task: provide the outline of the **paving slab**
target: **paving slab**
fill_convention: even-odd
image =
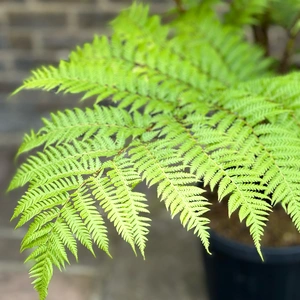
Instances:
[[[68,275],[56,274],[53,279],[50,286],[47,300],[88,300],[92,297],[93,291],[93,287],[95,283],[95,279],[94,278],[82,275]],[[0,272],[0,300],[38,300],[38,296],[31,286],[30,281],[26,272]]]
[[[208,300],[204,283],[203,268],[201,260],[201,248],[199,240],[192,235],[186,232],[180,225],[178,220],[171,220],[167,219],[154,219],[148,244],[146,251],[146,261],[139,257],[135,257],[128,245],[120,241],[112,245],[112,252],[114,259],[104,285],[104,290],[100,292],[103,300],[150,300],[154,299],[169,300]]]

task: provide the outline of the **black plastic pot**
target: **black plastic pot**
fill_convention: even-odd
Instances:
[[[300,300],[300,246],[276,248],[263,248],[264,263],[262,262],[255,248],[224,238],[211,231],[211,241],[210,248],[212,255],[207,254],[204,250],[204,259],[208,289],[210,300]]]

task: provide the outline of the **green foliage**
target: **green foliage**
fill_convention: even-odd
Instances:
[[[30,151],[30,155],[19,168],[11,182],[9,190],[24,186],[28,187],[14,211],[13,219],[18,218],[18,227],[31,223],[20,250],[33,249],[26,261],[34,261],[30,273],[41,300],[46,299],[48,286],[52,276],[54,266],[62,270],[72,254],[78,260],[77,245],[82,244],[94,254],[94,245],[110,255],[107,222],[111,222],[120,236],[129,243],[135,253],[140,252],[144,257],[150,222],[146,196],[135,189],[142,182],[157,188],[157,194],[173,217],[178,216],[182,225],[199,237],[209,252],[209,219],[205,216],[211,204],[198,184],[199,180],[218,191],[219,201],[228,198],[228,216],[237,211],[241,221],[245,220],[258,252],[262,257],[261,240],[268,217],[274,205],[282,205],[300,231],[300,183],[298,178],[300,145],[299,125],[300,105],[299,75],[274,76],[270,70],[270,60],[263,57],[263,51],[245,41],[240,33],[232,25],[233,15],[243,10],[236,24],[253,23],[253,15],[260,14],[268,1],[252,1],[253,10],[247,11],[234,0],[224,25],[211,8],[212,1],[203,1],[166,25],[162,25],[159,16],[149,16],[147,7],[137,4],[122,12],[112,24],[114,32],[111,38],[99,37],[72,52],[69,60],[60,62],[58,67],[42,67],[34,71],[19,90],[34,89],[79,94],[82,100],[93,98],[95,103],[91,108],[66,110],[52,114],[50,119],[44,119],[42,128],[25,136],[17,156]],[[109,98],[112,105],[106,106],[100,102]]]
[[[270,7],[270,14],[272,21],[288,29],[292,27],[295,20],[299,17],[300,1],[298,0],[273,0],[273,2],[271,6]]]
[[[292,28],[299,17],[300,4],[300,0],[232,0],[229,6],[229,10],[225,16],[225,23],[229,25],[234,26],[238,28],[243,25],[254,25],[273,23],[279,25],[288,30]]]
[[[270,2],[277,2],[277,0],[233,0],[230,4],[230,8],[228,12],[225,16],[226,23],[236,26],[246,25],[253,24],[258,24],[258,18],[265,12],[268,7],[269,9]]]

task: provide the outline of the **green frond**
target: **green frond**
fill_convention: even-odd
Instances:
[[[31,237],[35,234],[25,236],[23,240],[23,249],[25,249],[29,246],[36,248],[28,257],[26,261],[34,260],[35,264],[31,268],[29,273],[31,278],[35,278],[33,282],[35,288],[38,292],[40,296],[40,299],[46,299],[48,291],[48,286],[53,274],[53,265],[60,269],[65,268],[65,262],[69,263],[67,254],[64,245],[67,244],[74,253],[75,257],[77,250],[73,236],[69,232],[67,228],[62,229],[61,225],[56,223],[49,223],[43,228],[37,231],[34,239]],[[43,236],[45,238],[36,238],[39,236]],[[31,239],[33,242],[34,246],[30,242]]]
[[[99,157],[109,157],[118,153],[125,146],[126,140],[122,136],[116,142],[109,137],[105,137],[100,133],[95,136],[91,139],[84,141],[79,141],[73,140],[71,144],[65,144],[57,146],[50,146],[45,150],[30,156],[25,163],[23,163],[16,173],[10,184],[8,191],[24,185],[29,182],[32,182],[32,187],[37,187],[46,183],[50,183],[61,178],[91,174],[97,170],[101,164]]]
[[[53,266],[51,260],[46,253],[42,256],[40,256],[40,261],[31,268],[29,273],[31,278],[37,278],[33,281],[34,287],[39,294],[39,299],[41,300],[45,300],[48,294],[48,287],[51,279],[53,275]],[[40,274],[43,274],[41,278]]]
[[[266,12],[266,10],[272,1],[272,5],[278,1],[268,0],[233,0],[230,4],[229,12],[225,16],[225,23],[237,27],[245,25],[254,24],[258,23],[258,20],[261,15]]]
[[[104,136],[107,142],[108,137],[116,135],[117,140],[124,140],[130,136],[134,137],[139,135],[145,131],[151,122],[148,115],[141,117],[137,112],[134,117],[134,120],[129,113],[122,109],[111,107],[100,107],[95,105],[93,109],[87,108],[83,110],[76,108],[73,110],[68,110],[55,114],[51,114],[51,120],[43,119],[44,125],[39,131],[38,133],[31,132],[31,135],[26,135],[23,144],[19,147],[18,155],[31,150],[43,144],[47,147],[53,144],[69,143],[77,139],[84,141],[86,141],[95,136]],[[139,123],[135,124],[136,119]],[[80,147],[78,143],[76,147]]]
[[[80,99],[94,98],[95,104],[90,108],[74,108],[52,114],[49,119],[43,119],[43,127],[26,135],[17,155],[31,152],[18,169],[7,190],[28,186],[15,208],[12,219],[18,218],[17,227],[30,224],[21,245],[21,251],[32,250],[26,261],[34,261],[30,273],[41,300],[46,300],[48,286],[55,267],[61,270],[69,263],[69,253],[78,259],[78,242],[95,255],[94,244],[109,255],[109,238],[106,221],[111,222],[122,239],[128,243],[135,253],[139,250],[144,258],[150,224],[149,211],[145,195],[135,188],[143,181],[149,186],[155,186],[159,197],[164,203],[172,218],[177,216],[184,227],[199,237],[207,251],[209,251],[209,220],[206,216],[211,202],[204,197],[199,181],[217,191],[219,201],[228,200],[228,216],[235,212],[249,229],[258,253],[262,256],[260,243],[272,207],[281,204],[300,232],[300,194],[299,190],[300,146],[300,98],[299,77],[297,73],[285,76],[271,77],[269,59],[264,58],[263,51],[245,41],[237,25],[254,24],[264,12],[267,4],[276,0],[249,1],[247,9],[244,1],[232,1],[229,12],[225,17],[225,25],[212,8],[213,0],[207,0],[195,5],[190,1],[188,10],[173,21],[165,25],[159,16],[150,16],[148,7],[134,2],[131,8],[122,12],[112,24],[114,32],[110,38],[98,37],[72,52],[68,61],[62,61],[57,67],[49,66],[36,69],[16,92],[25,89],[33,89],[78,94]],[[113,106],[105,106],[104,100],[110,101]]]
[[[61,188],[53,189],[50,193],[48,189],[44,194],[44,190],[37,189],[34,193],[28,192],[24,195],[23,195],[15,209],[12,219],[19,217],[19,220],[16,226],[17,229],[22,226],[33,218],[40,214],[45,210],[49,210],[65,203],[65,201],[68,196],[66,192],[68,190],[77,187],[77,184],[75,184],[67,187],[65,186]],[[38,219],[40,224],[42,225],[41,221],[42,220]],[[53,219],[55,216],[55,209],[54,214]]]
[[[70,191],[65,196],[60,203],[55,203],[56,207],[52,204],[50,208],[44,205],[39,212],[35,211],[34,215],[34,219],[29,228],[29,229],[22,242],[22,250],[34,247],[34,251],[27,257],[27,261],[35,260],[35,264],[30,271],[30,275],[36,279],[32,282],[39,293],[41,300],[45,298],[47,294],[48,285],[53,273],[53,265],[60,269],[65,268],[65,262],[69,263],[66,248],[78,259],[76,238],[79,241],[94,254],[92,246],[93,241],[103,250],[109,255],[108,244],[107,230],[102,217],[95,206],[95,202],[90,196],[88,191],[84,186],[86,182],[82,182],[75,190],[75,187],[71,188],[74,192]],[[23,215],[30,213],[27,209]]]
[[[270,60],[263,58],[263,51],[259,48],[255,47],[244,41],[242,36],[231,27],[222,25],[213,12],[211,8],[204,5],[196,7],[188,11],[180,18],[175,22],[176,38],[175,44],[184,48],[186,54],[190,56],[192,62],[198,61],[198,64],[206,67],[214,77],[218,78],[228,86],[236,82],[244,81],[253,78],[253,79],[268,75],[269,71]],[[198,49],[197,53],[189,49]]]
[[[43,244],[47,241],[48,235],[52,230],[53,229],[53,225],[51,222],[56,218],[58,214],[58,210],[56,209],[52,209],[40,214],[40,216],[35,218],[35,222],[31,223],[29,228],[27,232],[22,241],[21,248],[21,252],[22,252],[27,249],[33,248]],[[45,219],[43,220],[40,218],[44,217]]]
[[[159,71],[161,78],[169,81],[171,77],[178,76],[175,79],[194,85],[198,85],[198,88],[204,89],[212,85],[213,81],[215,85],[222,86],[222,84],[217,78],[213,78],[209,72],[207,75],[207,70],[198,64],[193,64],[196,60],[196,53],[199,56],[202,47],[192,48],[188,51],[179,48],[177,37],[168,40],[168,33],[173,27],[162,26],[158,17],[156,16],[146,18],[148,11],[141,5],[134,6],[125,11],[113,21],[113,27],[115,34],[119,35],[127,39],[138,39],[135,50],[134,55],[127,59],[135,62],[140,68],[142,72],[147,72],[152,71],[151,77]],[[190,52],[195,55],[193,60],[189,59]],[[121,54],[125,55],[129,52],[124,49]],[[172,64],[167,63],[171,58]],[[130,25],[130,30],[127,29]],[[149,68],[146,71],[145,67]],[[174,90],[174,85],[171,89]],[[163,73],[166,77],[164,79]]]
[[[61,62],[57,69],[44,67],[33,72],[33,74],[29,79],[25,81],[21,89],[42,89],[48,91],[55,89],[59,92],[70,93],[79,93],[83,94],[82,98],[83,100],[90,97],[95,96],[97,103],[110,97],[116,102],[122,101],[124,107],[134,104],[133,108],[136,109],[150,103],[148,110],[152,105],[152,110],[170,110],[172,106],[166,89],[164,93],[160,92],[163,97],[162,100],[156,93],[156,87],[161,78],[159,74],[150,81],[147,75],[142,76],[138,68],[135,67],[133,63],[121,60],[117,60],[113,58],[112,60],[99,61],[91,63],[91,62],[84,64],[73,62]]]
[[[289,203],[287,205],[283,205],[283,206],[285,210],[290,216],[298,231],[300,232],[300,208],[299,201],[295,200],[297,201],[293,200],[295,201],[289,201]]]
[[[261,165],[261,161],[259,161],[260,165],[255,167],[265,170],[263,180],[267,186],[266,193],[268,194],[272,194],[272,200],[274,204],[281,203],[286,204],[292,201],[299,201],[298,182],[298,172],[300,164],[299,162],[300,140],[298,137],[286,131],[284,136],[281,131],[275,133],[271,126],[265,126],[261,125],[258,128],[259,139],[264,146],[265,151],[269,154],[268,161]]]
[[[135,141],[130,150],[131,159],[137,169],[149,186],[157,184],[157,188],[158,196],[164,201],[167,208],[173,217],[179,213],[181,222],[188,230],[193,229],[195,234],[199,237],[208,251],[209,240],[208,226],[209,220],[203,216],[208,210],[208,201],[202,196],[203,190],[195,186],[197,183],[197,178],[184,170],[183,160],[179,158],[174,150],[169,148],[164,142],[142,143]]]
[[[239,208],[239,214],[241,221],[245,218],[256,246],[260,254],[260,242],[264,227],[271,207],[265,202],[264,188],[261,182],[260,174],[255,172],[251,169],[254,159],[251,152],[255,155],[257,145],[254,143],[248,152],[247,157],[232,145],[237,146],[231,138],[238,137],[238,135],[226,134],[227,128],[222,124],[222,129],[215,128],[218,124],[214,123],[212,128],[199,124],[196,120],[204,120],[195,115],[186,118],[186,121],[181,123],[171,118],[162,120],[162,125],[164,122],[164,128],[161,132],[166,134],[165,143],[177,147],[177,155],[181,156],[185,165],[189,166],[191,171],[199,179],[203,178],[205,185],[209,184],[212,190],[217,186],[220,200],[229,194],[229,215]],[[252,139],[247,131],[245,139]],[[222,121],[226,120],[227,115],[223,115]],[[230,122],[227,123],[232,124],[232,120],[229,115]],[[257,200],[259,197],[264,200]],[[237,126],[238,134],[240,132]]]
[[[253,95],[263,96],[271,102],[275,103],[287,112],[287,115],[282,115],[280,119],[272,120],[274,122],[280,122],[280,126],[284,126],[290,130],[294,130],[298,131],[300,124],[300,102],[299,77],[299,73],[293,73],[283,76],[278,76],[274,78],[268,78],[259,80],[255,80],[243,83],[238,85],[237,87],[244,90],[249,92]]]
[[[195,26],[175,26],[178,32],[176,37],[170,39],[156,38],[156,33],[160,28],[162,32],[166,31],[165,26],[159,25],[158,20],[154,21],[155,26],[143,27],[131,19],[132,10],[127,11],[120,18],[122,24],[123,19],[134,23],[136,28],[132,33],[128,31],[124,32],[118,25],[115,33],[110,41],[105,38],[96,38],[92,44],[86,44],[83,49],[79,49],[72,54],[69,62],[61,62],[58,68],[44,67],[33,72],[32,77],[25,81],[23,87],[27,89],[38,88],[46,90],[56,89],[60,92],[77,93],[83,93],[83,100],[94,95],[97,102],[111,96],[113,101],[121,101],[122,107],[132,105],[133,110],[137,109],[146,105],[148,111],[153,110],[166,111],[175,107],[171,105],[181,93],[193,88],[202,91],[212,88],[220,88],[243,79],[253,77],[266,68],[268,61],[262,59],[262,53],[241,40],[241,37],[229,29],[223,29],[219,21],[211,18],[206,9],[199,11],[187,12],[203,19],[195,33],[198,39],[187,41],[186,37]],[[153,35],[147,34],[147,30],[153,32]],[[172,64],[168,64],[168,60],[172,60]],[[228,47],[224,48],[225,40]],[[134,39],[135,43],[129,42]],[[159,83],[160,89],[156,88]],[[181,21],[186,25],[185,20]],[[250,70],[244,67],[249,66]]]
[[[80,242],[80,243],[88,249],[94,255],[93,245],[92,240],[90,233],[85,224],[83,219],[81,218],[76,209],[71,201],[67,201],[69,202],[66,202],[62,209],[60,213],[61,218],[64,220],[71,230],[72,232]]]
[[[106,162],[104,166],[106,168],[107,176],[115,190],[115,194],[113,194],[108,203],[106,196],[108,195],[99,192],[99,184],[103,184],[104,182],[100,180],[96,180],[96,191],[98,191],[95,198],[100,199],[100,203],[103,208],[108,214],[109,219],[113,222],[119,233],[132,247],[135,252],[134,245],[137,245],[143,257],[146,245],[149,223],[150,219],[140,214],[150,213],[148,212],[145,195],[139,192],[132,191],[136,185],[140,183],[141,179],[129,159],[121,156],[114,160]]]
[[[108,219],[114,224],[114,226],[119,234],[125,241],[129,243],[135,252],[134,236],[131,223],[127,216],[127,210],[124,205],[122,205],[123,198],[119,199],[118,195],[116,193],[116,187],[113,185],[108,177],[103,177],[101,172],[98,176],[92,177],[91,176],[89,185],[95,198],[99,201],[101,207],[107,214]]]
[[[253,149],[256,158],[251,169],[263,180],[255,181],[260,182],[264,185],[264,194],[269,197],[273,205],[280,203],[285,207],[290,207],[287,211],[291,216],[295,223],[296,227],[299,225],[297,216],[299,216],[296,203],[299,201],[298,184],[299,155],[300,147],[298,131],[295,131],[295,123],[293,127],[287,121],[287,126],[281,123],[277,123],[281,118],[291,113],[290,107],[277,103],[266,93],[262,91],[260,95],[264,95],[264,99],[256,96],[248,101],[239,101],[239,105],[235,105],[234,97],[229,92],[226,96],[230,97],[231,101],[226,102],[220,101],[219,104],[224,104],[227,109],[223,114],[219,112],[219,120],[224,120],[225,116],[229,114],[236,117],[239,112],[239,123],[244,123],[243,126],[248,128],[250,143],[244,142],[247,146],[247,155],[249,156]],[[231,132],[236,130],[235,122],[231,121]],[[220,127],[222,131],[229,130],[224,127]],[[259,199],[265,199],[260,194]],[[263,115],[257,111],[264,111]],[[268,204],[262,204],[267,208]],[[294,212],[291,207],[295,208]],[[243,100],[248,98],[243,97]],[[260,99],[259,101],[254,99]]]
[[[117,18],[111,22],[114,31],[122,36],[129,36],[127,35],[148,39],[151,41],[156,40],[159,44],[163,42],[167,39],[169,32],[169,26],[162,26],[161,23],[160,17],[156,15],[152,16],[149,16],[149,7],[145,5],[134,3],[130,8],[121,12]]]
[[[80,216],[89,232],[90,235],[97,246],[104,251],[110,256],[109,252],[107,230],[103,218],[95,205],[95,200],[91,196],[90,192],[88,191],[86,187],[82,187],[77,189],[72,196],[74,203],[74,207]]]
[[[55,223],[55,229],[57,233],[61,238],[63,243],[67,247],[77,260],[78,260],[78,256],[77,245],[76,239],[75,239],[71,230],[67,224],[64,221],[60,220]]]
[[[297,19],[299,10],[300,8],[300,4],[298,0],[273,0],[270,6],[270,17],[272,21],[284,27],[285,28],[290,30],[293,25]]]
[[[265,122],[270,121],[276,116],[281,115],[286,113],[288,111],[279,106],[278,104],[271,101],[264,95],[260,96],[250,94],[250,95],[242,91],[232,89],[228,92],[222,92],[215,95],[214,104],[222,110],[234,111],[238,116],[246,121],[250,126],[254,126],[259,123],[265,121]]]

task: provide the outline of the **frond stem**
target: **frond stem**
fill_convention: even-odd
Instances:
[[[186,10],[184,8],[181,0],[174,0],[174,1],[176,4],[177,8],[180,13],[184,13]]]
[[[300,29],[297,25],[297,24],[300,20],[300,14],[299,12],[293,23],[288,31],[288,40],[286,44],[282,58],[279,65],[278,72],[282,74],[286,74],[289,70],[291,58],[293,54],[295,46],[295,42]]]

